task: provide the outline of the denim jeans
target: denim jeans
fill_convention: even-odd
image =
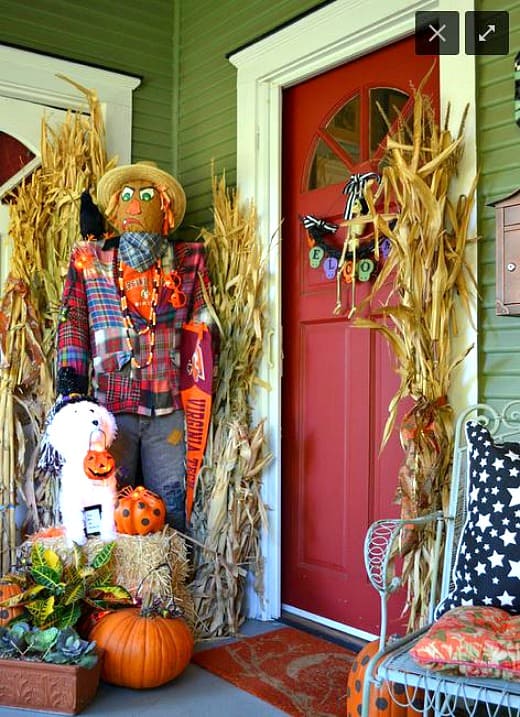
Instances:
[[[118,486],[129,485],[134,486],[141,474],[144,487],[158,494],[165,501],[168,522],[173,528],[185,532],[185,442],[184,435],[185,427],[183,410],[178,410],[166,415],[154,416],[144,416],[133,414],[115,414],[119,434],[109,449],[115,459],[118,470]]]

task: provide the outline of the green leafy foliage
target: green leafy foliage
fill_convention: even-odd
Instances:
[[[0,627],[0,658],[6,659],[21,654],[25,647],[25,634],[27,630],[30,630],[30,625],[26,622],[19,621],[21,622],[12,623],[7,627]]]
[[[27,644],[29,651],[40,653],[46,653],[55,643],[59,634],[59,630],[55,627],[51,627],[43,630],[37,629],[30,630],[25,633],[25,641]]]
[[[0,659],[16,659],[28,661],[41,661],[59,664],[75,664],[89,668],[95,664],[98,658],[95,652],[96,644],[82,639],[72,626],[61,629],[51,627],[43,629],[32,626],[27,621],[20,621],[0,628]]]
[[[44,629],[53,627],[64,629],[74,626],[82,616],[83,612],[89,609],[105,609],[134,603],[132,597],[124,587],[112,584],[112,574],[110,563],[115,543],[104,544],[88,563],[86,556],[79,546],[74,545],[71,562],[65,563],[56,552],[37,542],[32,547],[29,563],[23,571],[9,577],[20,585],[22,592],[0,602],[0,607],[24,606],[25,612],[21,619],[27,621],[34,627]]]
[[[100,569],[109,564],[112,554],[114,546],[114,543],[108,543],[103,546],[93,559],[91,564],[94,569]]]
[[[93,641],[82,640],[72,626],[58,632],[57,638],[51,651],[46,654],[45,661],[57,664],[78,664],[87,667],[93,666],[97,660],[97,656],[94,652],[97,644]]]

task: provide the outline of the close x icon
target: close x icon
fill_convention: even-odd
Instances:
[[[458,11],[420,11],[415,14],[415,49],[417,55],[455,55],[459,53],[460,17]],[[507,11],[467,11],[464,18],[465,26],[465,53],[469,55],[507,55],[509,51],[509,15]]]

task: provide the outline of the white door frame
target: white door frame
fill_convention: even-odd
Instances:
[[[248,616],[271,620],[280,616],[281,554],[281,384],[282,371],[281,278],[280,241],[272,242],[273,237],[280,238],[281,216],[281,127],[282,89],[414,33],[415,11],[455,10],[460,12],[460,54],[440,56],[439,61],[442,117],[450,103],[452,132],[456,133],[465,105],[469,102],[470,108],[465,127],[465,151],[454,193],[467,192],[476,171],[475,110],[475,58],[464,54],[464,12],[475,8],[473,0],[390,0],[337,0],[271,35],[231,55],[229,60],[237,69],[237,180],[242,198],[253,199],[259,215],[259,231],[269,256],[268,286],[269,314],[272,326],[260,376],[271,385],[271,390],[259,396],[255,409],[257,417],[267,417],[267,440],[275,459],[264,473],[263,497],[270,510],[270,528],[261,540],[265,561],[265,592],[262,602],[249,590]],[[476,332],[468,325],[464,336],[459,337],[461,345],[476,344],[458,375],[451,400],[455,408],[477,399],[477,367]],[[469,258],[476,276],[476,254],[474,250]],[[476,208],[472,223],[476,227]]]
[[[118,164],[131,162],[132,106],[132,93],[140,85],[140,78],[97,68],[66,60],[3,45],[0,45],[0,96],[23,100],[62,109],[83,110],[87,105],[86,96],[59,76],[65,76],[88,89],[95,90],[99,99],[105,122],[107,152],[109,156],[117,155],[119,159]]]

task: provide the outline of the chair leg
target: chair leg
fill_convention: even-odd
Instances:
[[[392,699],[392,688],[372,684],[369,691],[364,688],[367,667],[371,659],[379,651],[379,640],[375,640],[364,647],[358,654],[350,670],[347,683],[347,692],[346,713],[347,717],[359,717],[364,714],[368,716],[375,715],[389,717],[417,717],[417,711],[402,705],[396,704]],[[403,689],[403,698],[407,697]],[[368,699],[364,697],[368,692]]]

